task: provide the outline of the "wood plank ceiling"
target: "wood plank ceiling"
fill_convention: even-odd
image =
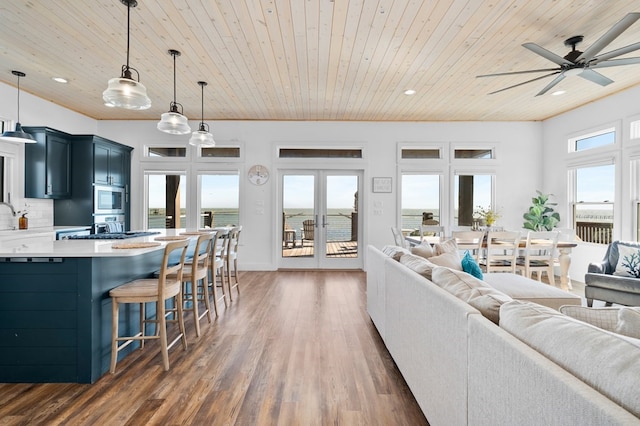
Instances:
[[[537,77],[531,74],[477,79],[478,74],[556,67],[553,63],[520,46],[531,41],[563,57],[570,49],[562,43],[571,36],[584,35],[584,41],[577,49],[584,50],[629,12],[640,12],[638,0],[537,0],[260,0],[141,0],[131,11],[130,65],[138,70],[152,100],[152,109],[135,112],[103,106],[102,95],[109,79],[120,75],[121,66],[126,62],[127,8],[118,0],[14,0],[0,4],[0,80],[15,87],[16,81],[10,70],[21,70],[28,76],[21,80],[21,89],[96,119],[158,119],[168,108],[173,96],[173,63],[168,48],[183,52],[177,59],[177,100],[191,120],[200,121],[201,90],[196,81],[205,80],[210,84],[205,88],[205,120],[471,121],[541,120],[640,84],[640,64],[598,70],[616,82],[604,87],[578,77],[567,78],[556,87],[567,91],[563,96],[535,96],[553,77],[495,94],[487,93]],[[608,51],[640,41],[640,20],[603,50]],[[51,81],[56,75],[70,79],[66,85]],[[406,89],[417,90],[413,97],[403,94]],[[622,57],[640,56],[637,51]]]

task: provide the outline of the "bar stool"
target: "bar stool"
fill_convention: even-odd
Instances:
[[[112,303],[112,346],[110,372],[115,373],[118,352],[135,341],[140,341],[141,350],[144,346],[144,341],[148,339],[160,339],[160,344],[164,370],[169,371],[168,349],[181,339],[183,348],[187,349],[182,308],[183,304],[182,299],[181,286],[182,274],[189,240],[180,240],[167,243],[164,253],[158,278],[140,279],[132,281],[112,289],[109,293]],[[136,303],[140,305],[140,330],[135,336],[119,336],[119,303]],[[177,318],[172,320],[166,320],[165,301],[173,298],[177,311]],[[169,345],[167,335],[167,322],[177,322],[179,326],[179,334]],[[145,318],[145,303],[156,302],[156,320],[151,320]],[[145,335],[145,323],[156,323],[157,334],[152,335]],[[180,254],[179,264],[169,265],[169,257],[174,251]]]
[[[184,310],[193,311],[196,334],[198,338],[200,335],[200,325],[199,321],[206,315],[209,323],[211,323],[211,315],[207,281],[212,243],[214,234],[210,232],[200,234],[197,240],[192,259],[186,262],[182,272],[183,296]],[[205,305],[205,310],[199,314],[199,301],[203,301]],[[171,274],[170,278],[176,278],[176,274]]]
[[[236,288],[238,295],[239,293],[238,268],[238,246],[240,233],[242,230],[242,226],[232,228],[229,234],[228,249],[226,260],[227,281],[229,290],[229,298],[232,302],[232,289]],[[231,266],[233,263],[233,275],[235,283],[231,285]]]
[[[229,228],[216,228],[217,235],[212,245],[211,260],[209,263],[210,277],[209,286],[211,286],[211,292],[214,305],[214,310],[217,317],[218,315],[218,303],[221,299],[224,303],[225,307],[228,307],[227,303],[225,287],[225,275],[226,259],[228,251],[229,235]],[[217,282],[220,277],[220,285],[222,292],[222,296],[218,298],[217,291],[218,286]]]

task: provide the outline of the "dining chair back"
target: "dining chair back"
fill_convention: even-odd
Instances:
[[[481,256],[484,237],[485,235],[484,231],[452,231],[451,238],[455,240],[459,251],[469,251],[476,261],[479,262]]]
[[[525,246],[523,251],[523,255],[518,257],[517,262],[517,270],[522,272],[524,276],[531,278],[535,271],[538,281],[541,281],[542,272],[546,272],[550,284],[555,286],[554,271],[554,259],[560,232],[554,231],[529,231],[527,235]]]
[[[421,242],[425,241],[425,237],[435,237],[436,243],[444,239],[445,234],[445,230],[444,226],[440,225],[429,225],[421,224],[419,228],[420,238]]]
[[[160,340],[160,348],[164,370],[169,371],[168,349],[181,340],[183,348],[187,350],[187,345],[183,315],[182,286],[182,277],[189,240],[185,239],[166,243],[158,277],[134,280],[110,290],[109,294],[112,302],[112,333],[111,340],[112,344],[110,368],[110,373],[115,373],[118,353],[133,342],[139,341],[141,350],[144,346],[145,340],[156,339]],[[132,336],[119,336],[119,304],[139,304],[139,332]],[[179,334],[169,344],[167,333],[167,322],[177,322],[179,327]],[[178,315],[173,319],[167,321],[165,303],[172,299]],[[145,303],[154,303],[156,307],[155,319],[147,319],[145,313]],[[156,333],[147,336],[145,330],[147,322],[156,324]],[[175,264],[169,264],[169,258],[174,251],[179,254],[179,261]]]
[[[515,273],[516,269],[516,261],[518,254],[521,235],[519,231],[493,231],[489,230],[487,234],[485,258],[480,260],[480,265],[484,267],[485,272],[510,272]]]
[[[395,245],[400,247],[407,248],[408,245],[402,233],[399,229],[395,227],[391,227],[391,231],[393,235]]]

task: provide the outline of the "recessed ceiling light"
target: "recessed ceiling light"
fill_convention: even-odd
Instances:
[[[554,92],[550,95],[554,96],[558,96],[563,94],[567,92],[564,90],[558,90]]]
[[[406,90],[404,92],[405,95],[412,95],[416,94],[416,90],[410,89]]]
[[[52,77],[53,80],[59,83],[63,83],[64,84],[68,83],[68,80],[62,77]]]

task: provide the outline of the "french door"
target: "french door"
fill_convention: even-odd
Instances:
[[[293,170],[280,172],[280,238],[278,238],[279,266],[283,268],[334,269],[363,269],[361,238],[362,234],[362,222],[359,218],[360,202],[358,195],[361,191],[362,179],[362,171],[328,170]]]

